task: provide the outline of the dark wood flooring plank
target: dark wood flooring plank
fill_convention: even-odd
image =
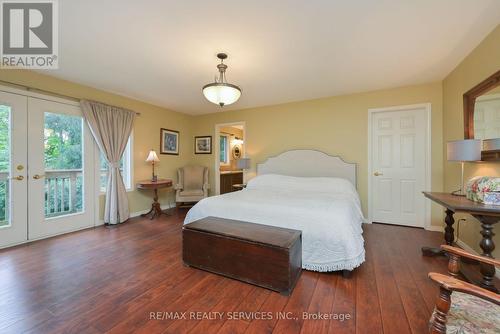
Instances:
[[[355,270],[350,278],[339,277],[337,284],[336,291],[331,313],[337,317],[330,321],[329,333],[355,333],[356,319],[356,309],[355,305],[356,299],[356,279],[357,273]]]
[[[428,273],[433,271],[445,274],[447,272],[446,268],[447,264],[447,258],[441,257],[432,258],[423,256],[420,249],[423,246],[431,246],[438,247],[443,241],[443,235],[442,233],[411,229],[403,229],[400,233],[402,243],[407,249],[405,253],[409,263],[411,263],[410,269],[413,277],[418,287],[420,293],[424,299],[429,312],[431,312],[434,308],[439,289],[436,284],[431,281],[428,277]]]
[[[428,329],[428,320],[430,317],[430,313],[414,279],[410,268],[411,264],[407,254],[401,253],[402,242],[401,242],[400,238],[394,238],[393,242],[384,244],[386,252],[392,255],[388,258],[394,271],[393,272],[394,276],[409,325],[411,329],[412,333],[425,333]],[[396,234],[401,235],[403,227],[398,227],[395,230]]]
[[[237,306],[237,310],[238,314],[229,319],[226,316],[226,320],[223,325],[218,332],[228,334],[233,334],[244,333],[247,329],[251,321],[252,314],[259,310],[268,297],[271,293],[269,290],[258,287],[255,287],[253,291]]]
[[[380,297],[379,301],[382,319],[383,329],[385,334],[399,334],[412,333],[408,323],[397,285],[389,258],[392,255],[385,251],[384,243],[389,242],[387,236],[390,232],[390,226],[382,225],[372,226],[373,234],[373,241],[369,248],[373,256],[373,262],[377,287],[377,292]]]
[[[183,293],[202,279],[205,275],[201,271],[192,272],[190,268],[181,268],[175,276],[171,275],[167,277],[162,283],[148,290],[144,293],[129,301],[100,314],[95,316],[94,326],[101,331],[105,332],[116,326],[125,319],[127,319],[140,312],[156,300],[175,300],[181,297]]]
[[[272,333],[275,326],[277,322],[276,313],[282,312],[288,301],[289,297],[280,294],[276,292],[271,292],[271,293],[256,314],[260,318],[256,318],[251,321],[246,330],[245,333],[252,334],[259,334]],[[297,284],[300,284],[301,278]]]
[[[284,333],[289,334],[296,333],[300,333],[302,325],[304,321],[302,317],[302,312],[308,308],[318,280],[318,272],[303,271],[300,280],[291,296],[290,296],[286,306],[283,310],[285,316],[289,316],[291,318],[279,319],[272,333]]]
[[[224,291],[220,294],[218,303],[212,308],[207,311],[211,318],[212,319],[204,319],[195,322],[193,327],[188,326],[188,322],[178,322],[167,328],[166,333],[171,333],[173,334],[185,332],[205,334],[208,333],[218,333],[224,322],[228,312],[234,312],[241,303],[255,288],[242,282],[231,280],[230,284],[224,287]]]
[[[195,269],[183,266],[181,256],[181,233],[183,214],[151,221],[141,218],[112,228],[102,227],[77,232],[0,251],[0,332],[11,333],[151,333],[191,331],[213,333],[296,333],[321,332],[352,333],[356,324],[356,333],[379,333],[383,329],[385,333],[406,333],[420,331],[437,297],[437,287],[426,277],[429,271],[446,272],[446,258],[422,258],[419,248],[424,245],[440,245],[443,234],[404,227],[377,225],[364,225],[366,245],[366,262],[348,280],[338,274],[316,273],[304,271],[295,290],[290,297]],[[179,320],[150,320],[150,312],[198,311],[226,312],[239,311],[249,313],[238,320],[218,320],[187,322]],[[322,312],[329,309],[333,313],[350,313],[356,320],[327,322],[302,319],[302,312]],[[276,318],[291,312],[298,319],[285,320]],[[257,314],[270,317],[264,320],[251,319]]]
[[[370,246],[373,237],[370,229],[364,228],[365,248],[365,263],[356,269],[356,333],[360,334],[367,333],[383,333],[382,321],[379,300],[379,296],[377,290],[376,276],[374,271],[373,254]]]
[[[331,314],[336,291],[336,286],[340,275],[333,273],[326,273],[324,274],[320,274],[317,282],[316,287],[309,306],[307,310],[308,315],[313,316],[310,320],[305,318],[301,329],[301,333],[318,333],[316,334],[324,333],[328,333],[331,320],[325,319],[321,319],[319,315]]]

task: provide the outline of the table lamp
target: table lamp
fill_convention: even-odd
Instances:
[[[152,149],[149,153],[148,158],[147,156],[146,162],[151,162],[152,164],[152,177],[151,181],[154,182],[158,181],[157,180],[157,176],[155,174],[154,168],[155,166],[155,162],[159,162],[160,161],[155,151]]]
[[[239,169],[246,170],[250,168],[250,158],[241,158],[237,160],[237,168]]]
[[[479,161],[481,160],[481,139],[467,139],[463,140],[452,141],[447,143],[447,161],[456,161],[461,162],[461,186],[460,190],[453,191],[452,194],[458,196],[465,196],[464,185],[464,162]]]

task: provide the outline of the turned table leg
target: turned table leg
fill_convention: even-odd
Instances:
[[[445,238],[446,244],[452,246],[454,242],[454,230],[453,226],[455,222],[454,217],[453,218],[454,212],[451,210],[447,209],[446,212],[446,216],[445,221],[446,225],[445,230]]]
[[[446,213],[445,222],[446,226],[445,229],[444,238],[447,245],[454,245],[454,230],[453,226],[455,222],[453,215],[454,215],[454,211],[450,210],[451,209],[446,209]],[[433,247],[422,247],[421,250],[424,256],[432,256],[445,255],[445,252],[439,248]]]
[[[141,214],[142,217],[150,216],[150,220],[151,220],[157,217],[161,216],[161,214],[166,214],[166,213],[162,211],[160,203],[158,201],[158,189],[155,188],[154,191],[154,196],[152,206],[149,212],[145,213],[146,214]]]
[[[493,231],[493,225],[498,221],[499,217],[492,217],[477,215],[473,216],[480,221],[482,230],[481,231],[482,239],[480,243],[480,246],[483,252],[481,255],[492,258],[492,253],[495,248],[495,244],[493,240],[493,236],[495,235]],[[483,277],[480,286],[491,291],[498,292],[498,288],[495,288],[493,280],[495,273],[495,267],[492,265],[480,263],[480,271]]]

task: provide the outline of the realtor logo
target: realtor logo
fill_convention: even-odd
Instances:
[[[49,69],[54,69],[58,68],[58,34],[57,0],[38,0],[24,1],[0,0],[2,21],[1,28],[1,60],[0,67],[4,69],[8,68]]]

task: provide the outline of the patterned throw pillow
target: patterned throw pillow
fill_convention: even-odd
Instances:
[[[472,178],[467,182],[466,193],[467,199],[478,202],[484,202],[484,197],[486,193],[500,192],[500,178],[496,177],[481,176],[477,176]]]

